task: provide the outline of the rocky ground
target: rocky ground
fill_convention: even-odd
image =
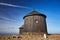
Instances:
[[[60,35],[52,34],[46,36],[48,37],[44,38],[45,37],[41,34],[37,33],[25,33],[21,34],[10,34],[4,35],[0,35],[0,40],[60,40]]]

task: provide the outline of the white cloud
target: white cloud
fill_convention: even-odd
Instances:
[[[19,6],[10,4],[4,3],[0,3],[0,5],[10,6],[13,7],[24,8],[28,9],[32,9],[33,8],[23,6]]]
[[[6,17],[0,16],[1,19],[11,21],[17,21]]]

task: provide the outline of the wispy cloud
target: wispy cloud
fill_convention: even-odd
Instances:
[[[24,8],[28,9],[32,9],[33,8],[23,6],[19,6],[11,4],[4,3],[0,3],[0,5],[10,6],[13,7]]]
[[[6,17],[0,17],[0,20],[4,20],[13,21],[17,21]]]

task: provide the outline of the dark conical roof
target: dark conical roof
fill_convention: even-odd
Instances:
[[[28,16],[38,15],[43,16],[46,18],[46,15],[40,13],[36,11],[33,11],[23,17],[23,19]]]

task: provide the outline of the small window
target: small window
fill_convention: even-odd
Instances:
[[[38,23],[38,21],[35,22]]]
[[[38,23],[38,20],[35,20],[35,23]]]

